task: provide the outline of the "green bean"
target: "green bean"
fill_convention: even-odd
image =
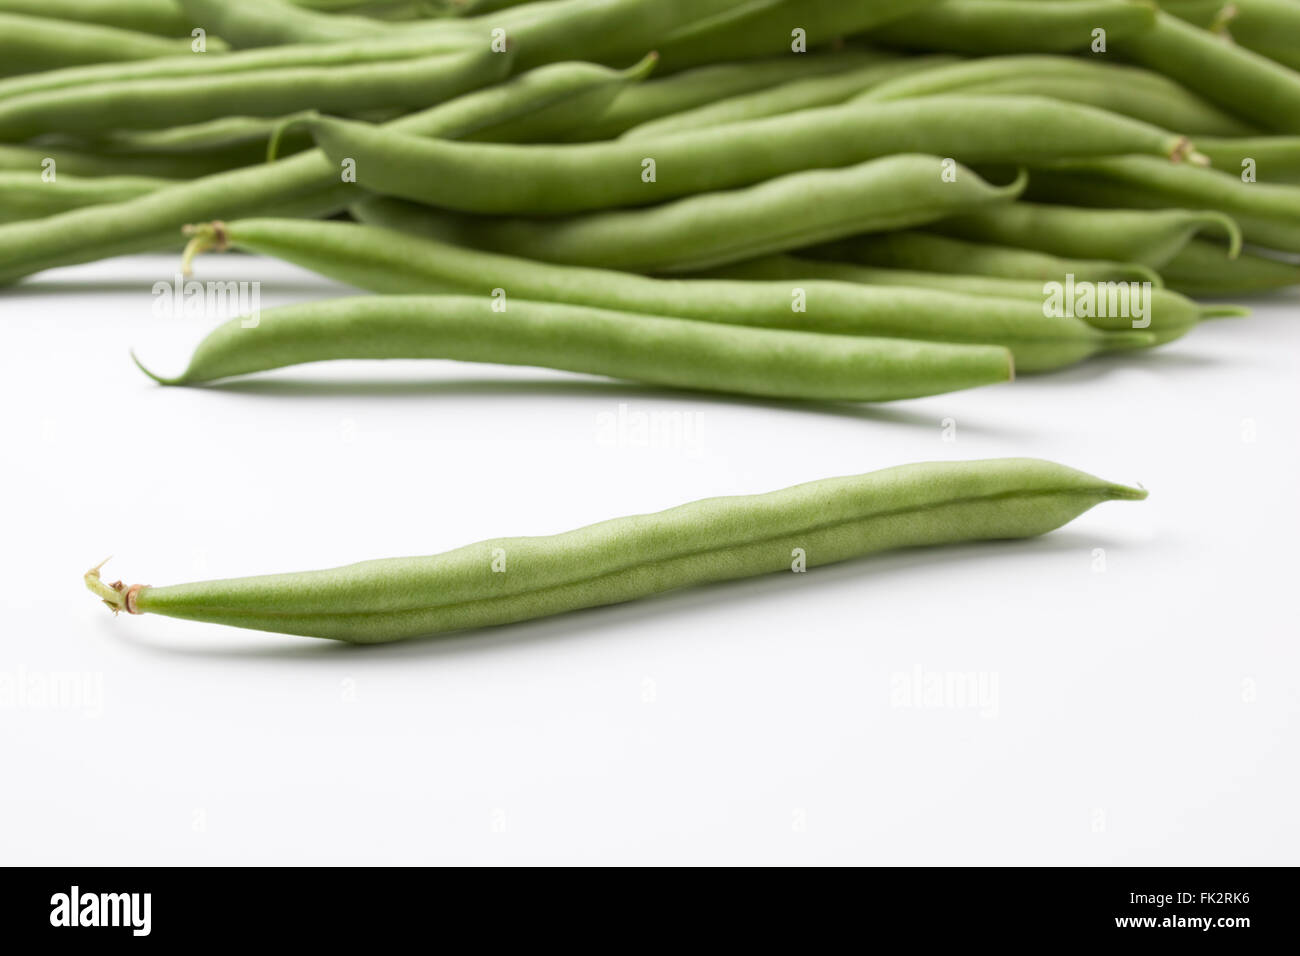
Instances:
[[[298,43],[318,43],[347,40],[368,36],[383,36],[393,31],[393,26],[368,18],[335,14],[322,14],[278,0],[179,0],[188,18],[197,26],[207,29],[210,34],[222,37],[240,49]]]
[[[561,304],[511,300],[503,312],[495,310],[492,296],[364,296],[269,309],[260,313],[255,329],[245,328],[246,319],[235,319],[217,328],[198,346],[185,372],[171,379],[144,370],[163,385],[191,385],[310,362],[338,359],[432,358],[544,367],[632,380],[655,385],[781,399],[876,402],[929,395],[1011,380],[1012,356],[1003,348],[749,328],[663,317],[653,317]]]
[[[1230,217],[1212,210],[1165,209],[1155,210],[1092,209],[1024,202],[961,212],[927,227],[929,231],[956,238],[1034,250],[1063,257],[1135,262],[1158,268],[1194,237],[1208,230],[1227,238],[1230,245],[1228,256],[1235,257],[1240,251],[1242,241],[1240,229]]]
[[[356,192],[340,180],[338,170],[316,149],[274,163],[214,175],[131,200],[53,216],[40,222],[0,226],[0,285],[47,268],[135,252],[169,248],[184,224],[221,217],[259,214],[321,216],[343,210]],[[420,135],[455,137],[589,91],[594,87],[628,83],[628,73],[582,63],[560,63],[525,73],[508,81],[392,122],[392,127]]]
[[[400,106],[417,109],[501,80],[510,70],[510,54],[496,54],[486,47],[462,53],[441,54],[421,59],[328,68],[271,69],[227,74],[218,81],[208,78],[129,81],[87,89],[77,88],[31,94],[0,102],[0,136],[13,141],[51,132],[89,134],[118,128],[153,129],[234,115],[277,117],[311,106],[345,112]]]
[[[1037,0],[945,0],[916,14],[870,31],[871,42],[903,48],[986,56],[991,54],[1027,52],[1041,53],[1087,51],[1093,43],[1095,29],[1105,29],[1108,44],[1117,45],[1152,28],[1156,13],[1150,5],[1122,0],[1072,0],[1068,2],[1041,2]]]
[[[1010,95],[1033,94],[1093,106],[1196,137],[1199,149],[1201,135],[1240,136],[1256,132],[1255,128],[1163,76],[1141,68],[1059,55],[1008,55],[943,64],[921,71],[912,71],[868,89],[860,98],[873,101],[904,99],[930,95]]]
[[[968,162],[1027,162],[1058,157],[1147,153],[1177,159],[1195,155],[1187,140],[1142,123],[1082,106],[1032,97],[930,97],[912,101],[831,107],[647,140],[552,146],[455,143],[423,139],[346,120],[317,116],[300,120],[333,161],[355,160],[358,184],[378,192],[459,211],[524,215],[558,214],[655,203],[685,195],[746,185],[803,169],[843,166],[900,152],[927,152]]]
[[[1061,465],[1032,458],[913,464],[856,476],[825,479],[762,495],[710,498],[656,513],[611,520],[554,536],[492,539],[433,556],[369,561],[328,570],[231,579],[159,587],[103,583],[98,566],[85,575],[86,586],[113,609],[357,643],[377,643],[526,620],[583,608],[613,604],[688,586],[820,566],[886,550],[962,542],[1033,537],[1057,529],[1103,501],[1145,499],[1146,490],[1113,484]]]
[[[231,162],[233,156],[215,153],[191,155],[141,154],[115,154],[107,152],[93,152],[55,145],[43,146],[15,146],[0,144],[0,170],[43,171],[47,160],[53,160],[56,174],[68,173],[78,176],[139,176],[178,180],[218,174],[247,163]]]
[[[874,85],[949,61],[948,57],[913,57],[882,60],[875,55],[863,65],[829,74],[793,79],[780,85],[728,96],[715,96],[695,108],[665,111],[649,121],[612,130],[610,123],[598,124],[607,135],[587,137],[599,139],[621,134],[627,139],[652,137],[793,113],[800,110],[840,104]],[[669,83],[678,77],[669,77],[659,83]],[[677,75],[684,78],[699,70]],[[839,53],[834,58],[844,58],[847,54]]]
[[[724,14],[713,21],[703,21],[678,30],[657,45],[666,71],[721,60],[740,60],[791,53],[795,39],[794,30],[802,30],[807,49],[825,46],[843,37],[868,30],[917,10],[934,6],[939,0],[875,0],[846,3],[841,0],[786,0],[780,3],[757,4],[752,12],[741,10],[732,15]]]
[[[512,297],[737,325],[850,335],[1003,346],[1012,351],[1019,371],[1042,371],[1071,364],[1098,352],[1149,344],[1149,337],[1127,327],[1124,335],[1099,334],[1073,321],[1044,320],[1040,304],[975,302],[952,295],[915,290],[880,289],[843,282],[807,281],[794,290],[788,281],[731,281],[724,279],[656,279],[606,270],[556,265],[472,250],[431,240],[407,237],[385,229],[341,223],[315,223],[265,219],[199,225],[190,231],[194,237],[186,251],[186,270],[196,254],[211,249],[235,248],[277,257],[366,290],[388,294],[464,293],[486,295],[498,289]]]
[[[1245,160],[1252,161],[1252,173],[1257,181],[1279,184],[1300,185],[1300,136],[1259,136],[1234,138],[1210,138],[1198,141],[1198,147],[1211,161],[1213,167],[1239,176],[1243,173]]]
[[[1235,259],[1227,259],[1222,246],[1203,240],[1194,240],[1161,268],[1170,288],[1188,295],[1218,296],[1255,294],[1300,285],[1300,262],[1288,262],[1247,252]]]
[[[843,240],[806,250],[805,255],[877,266],[943,273],[970,274],[1057,282],[1070,273],[1080,280],[1095,281],[1149,281],[1158,287],[1163,281],[1151,268],[1139,264],[1096,260],[1072,260],[1028,250],[965,241],[918,231],[901,232]]]
[[[51,181],[43,181],[39,172],[0,171],[0,224],[49,216],[57,213],[92,205],[116,202],[143,195],[174,184],[171,180],[132,176],[118,176],[81,178],[64,173]]]
[[[1043,282],[1033,280],[899,270],[788,256],[771,256],[716,271],[712,274],[733,278],[795,281],[822,280],[914,289],[927,289],[963,295],[1026,300],[1040,305],[1047,299]],[[1160,345],[1180,338],[1205,319],[1243,316],[1250,313],[1241,307],[1224,305],[1202,306],[1179,294],[1156,287],[1140,292],[1148,297],[1145,312],[1150,321],[1148,331],[1153,338],[1146,345]],[[1111,332],[1132,331],[1134,316],[1122,314],[1125,310],[1108,310],[1106,315],[1084,315],[1083,320],[1096,329]],[[1006,344],[1016,356],[1018,370],[1030,371],[1013,342],[1000,340],[997,344]]]
[[[144,32],[169,37],[188,36],[191,26],[176,0],[0,0],[0,12],[46,17],[64,21],[92,24]]]
[[[1162,0],[1161,7],[1167,13],[1203,28],[1227,35],[1238,44],[1295,70],[1300,70],[1300,50],[1294,43],[1300,35],[1300,5],[1292,0],[1234,0],[1230,3],[1220,0]]]
[[[824,78],[828,81],[889,63],[899,63],[901,58],[873,51],[839,51],[795,56],[784,56],[737,63],[712,64],[687,70],[624,90],[606,110],[589,118],[588,122],[565,137],[565,141],[584,142],[611,139],[642,125],[649,126],[661,121],[666,123],[692,109],[706,109],[712,104],[739,95],[778,96],[785,86]]]
[[[189,50],[189,40],[163,38],[156,35],[113,27],[64,21],[18,14],[0,13],[0,76],[32,73],[61,67],[117,61],[141,60],[183,54]],[[219,40],[212,40],[214,48],[219,50],[222,45]]]
[[[1164,74],[1237,115],[1245,117],[1264,128],[1289,133],[1300,133],[1300,75],[1260,55],[1224,42],[1219,37],[1159,11],[1155,27],[1145,33],[1128,38],[1122,48],[1123,55],[1149,68]]]
[[[1290,252],[1300,252],[1300,186],[1242,182],[1238,176],[1217,170],[1186,167],[1175,169],[1164,163],[1149,164],[1141,157],[1125,156],[1098,160],[1069,161],[1034,170],[1028,192],[1035,199],[1091,206],[1125,206],[1144,209],[1167,207],[1214,210],[1233,217],[1245,238],[1251,243]]]
[[[780,177],[743,189],[699,194],[646,209],[615,210],[558,220],[507,219],[460,216],[431,209],[412,210],[402,218],[404,226],[416,225],[422,233],[452,242],[544,261],[646,272],[685,272],[848,236],[932,223],[947,215],[1013,199],[1025,188],[1024,176],[1007,186],[992,186],[962,167],[954,167],[955,182],[943,181],[944,159],[904,154],[839,169],[807,171]],[[357,206],[359,219],[374,222],[363,203]]]

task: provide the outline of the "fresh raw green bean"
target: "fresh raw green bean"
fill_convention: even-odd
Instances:
[[[787,256],[771,256],[716,271],[712,274],[742,279],[800,281],[812,279],[914,289],[929,289],[962,295],[1025,300],[1041,305],[1047,296],[1041,281],[891,269]],[[1147,296],[1143,318],[1151,319],[1147,330],[1154,338],[1147,344],[1160,345],[1181,337],[1205,319],[1244,316],[1249,311],[1237,306],[1201,306],[1186,297],[1162,288],[1153,287],[1129,292]],[[1113,332],[1132,331],[1134,317],[1108,308],[1105,315],[1083,315],[1083,320],[1096,329]],[[1012,349],[1017,358],[1017,369],[1027,371],[1015,344],[1009,341],[999,341]]]
[[[115,176],[82,178],[65,173],[50,181],[43,181],[39,172],[0,171],[0,224],[39,218],[70,210],[98,204],[117,202],[146,194],[176,184],[171,180],[132,176]]]
[[[926,152],[968,163],[1004,161],[1022,163],[1053,158],[1141,153],[1173,158],[1197,157],[1186,139],[1142,123],[1083,106],[1033,97],[933,97],[901,102],[836,106],[647,140],[587,144],[531,146],[442,142],[319,115],[300,120],[333,161],[354,160],[359,184],[376,192],[467,212],[546,215],[656,203],[686,195],[748,185],[802,169],[844,166],[896,153]]]
[[[828,564],[886,550],[962,542],[1033,537],[1057,529],[1103,501],[1145,499],[1146,490],[1114,484],[1052,462],[1030,459],[917,463],[856,476],[825,479],[761,495],[711,498],[656,513],[615,519],[553,536],[492,539],[433,556],[369,561],[328,570],[230,579],[159,587],[102,582],[99,566],[86,573],[85,584],[113,610],[360,643],[376,643],[527,620],[581,608],[608,605],[688,586]]]
[[[299,43],[323,43],[353,39],[368,36],[382,36],[394,31],[392,26],[366,17],[319,13],[281,0],[178,0],[195,26],[206,28],[210,34],[223,37],[236,47],[241,49]]]
[[[1300,185],[1300,136],[1258,136],[1237,138],[1209,138],[1197,141],[1198,148],[1210,159],[1213,167],[1239,176],[1244,172],[1248,159],[1255,181],[1278,184]]]
[[[1154,210],[1092,209],[1027,202],[1019,202],[958,213],[928,227],[929,231],[956,238],[1040,251],[1061,257],[1135,262],[1158,268],[1189,241],[1207,230],[1229,240],[1229,257],[1239,254],[1242,241],[1240,229],[1230,217],[1212,210],[1166,209]]]
[[[606,211],[560,220],[484,218],[451,214],[425,207],[409,207],[398,228],[418,227],[419,233],[452,242],[544,261],[646,272],[681,272],[702,269],[857,234],[880,232],[930,223],[949,215],[1015,199],[1025,187],[1024,176],[1006,186],[993,186],[963,167],[953,167],[955,181],[944,181],[945,159],[903,154],[838,169],[805,171],[775,178],[743,189],[693,195],[651,208]],[[363,203],[357,205],[358,219],[388,225],[381,210],[370,214]]]
[[[69,173],[78,176],[140,176],[178,180],[187,180],[221,173],[247,163],[231,162],[232,156],[217,153],[188,155],[140,154],[121,154],[73,149],[60,146],[15,146],[0,144],[0,170],[43,171],[48,165],[47,160],[53,160],[56,174]]]
[[[13,141],[46,133],[91,134],[119,128],[155,129],[235,115],[273,117],[286,115],[310,106],[344,112],[393,107],[421,108],[499,81],[510,72],[510,53],[495,53],[486,47],[466,52],[441,54],[421,59],[332,68],[298,68],[232,73],[215,80],[210,78],[128,81],[91,88],[61,89],[0,101],[0,137]]]
[[[1260,55],[1225,42],[1220,38],[1163,12],[1158,12],[1155,27],[1147,32],[1128,38],[1119,51],[1126,57],[1166,75],[1239,116],[1243,116],[1263,128],[1300,135],[1300,74]]]
[[[1259,245],[1300,254],[1300,186],[1243,182],[1238,176],[1217,170],[1189,167],[1173,168],[1171,164],[1149,163],[1142,157],[1126,156],[1095,160],[1065,162],[1034,170],[1028,192],[1035,199],[1092,206],[1144,208],[1148,209],[1166,207],[1213,210],[1232,216],[1247,241]]]
[[[171,379],[148,373],[163,385],[191,385],[304,363],[336,359],[432,358],[545,367],[638,381],[661,386],[785,399],[875,402],[922,396],[1008,381],[1012,375],[1012,357],[1005,348],[750,328],[664,317],[653,317],[561,304],[510,300],[503,312],[495,309],[493,296],[364,296],[269,309],[260,313],[256,328],[246,328],[244,319],[235,319],[217,328],[198,346],[185,372]]]
[[[800,31],[804,50],[824,47],[844,37],[868,30],[918,10],[934,6],[939,0],[871,0],[846,3],[841,0],[785,0],[779,3],[755,4],[753,12],[742,10],[735,15],[724,14],[712,21],[702,21],[679,30],[657,45],[666,71],[722,60],[740,60],[791,53],[796,42],[795,30]]]
[[[1300,261],[1289,262],[1247,252],[1235,259],[1227,259],[1222,246],[1203,240],[1194,240],[1162,267],[1168,286],[1185,294],[1212,296],[1258,294],[1292,286],[1300,286]]]
[[[1234,42],[1295,70],[1300,70],[1300,47],[1295,43],[1300,36],[1300,5],[1293,0],[1234,0],[1230,3],[1220,0],[1161,0],[1161,7],[1165,12],[1203,28],[1228,36]]]
[[[945,0],[916,14],[869,31],[871,42],[908,49],[962,53],[979,56],[1002,53],[1044,53],[1086,51],[1094,44],[1094,30],[1104,29],[1108,44],[1116,45],[1151,29],[1156,17],[1152,5],[1121,0],[1071,0],[1067,2],[1043,2],[1039,0]]]
[[[1077,322],[1045,320],[1040,303],[993,303],[924,290],[881,289],[846,282],[804,281],[795,290],[788,281],[732,281],[724,279],[657,279],[606,270],[556,265],[477,251],[366,226],[264,219],[201,225],[190,231],[195,237],[186,251],[186,270],[195,254],[210,249],[235,248],[277,257],[367,290],[387,294],[461,293],[487,295],[498,289],[511,297],[737,325],[826,333],[1003,346],[1012,351],[1019,371],[1042,371],[1071,364],[1097,352],[1146,345],[1150,338],[1127,327],[1123,335],[1099,334]]]
[[[42,17],[0,12],[0,76],[20,75],[70,66],[118,61],[141,60],[183,54],[189,50],[190,40],[164,38],[151,34],[101,25],[61,21]],[[221,41],[213,39],[213,49],[222,49]]]
[[[1201,135],[1242,136],[1258,132],[1256,128],[1165,77],[1142,68],[1061,55],[1009,55],[946,63],[924,70],[909,72],[874,86],[860,95],[863,100],[882,101],[933,95],[1038,95],[1071,102],[1082,103],[1196,137],[1199,149]]]
[[[121,254],[169,248],[185,223],[257,214],[320,216],[340,211],[356,196],[353,187],[340,181],[338,170],[316,149],[274,163],[214,175],[131,200],[53,216],[40,222],[0,226],[0,285],[53,266],[73,264]],[[417,135],[455,137],[586,92],[595,87],[628,82],[627,73],[584,63],[560,63],[530,71],[505,82],[395,121],[391,126]]]
[[[0,0],[0,12],[46,17],[58,20],[100,25],[170,37],[188,36],[191,26],[177,0]]]
[[[1158,287],[1163,281],[1155,271],[1141,264],[1093,260],[1066,259],[1034,251],[965,241],[919,231],[902,231],[893,233],[842,240],[806,250],[805,255],[876,266],[942,273],[968,274],[1059,282],[1067,275],[1090,281],[1149,281]]]
[[[612,139],[636,127],[669,120],[688,111],[741,95],[778,96],[785,85],[824,78],[828,81],[889,63],[902,62],[900,57],[875,51],[839,51],[795,56],[786,56],[736,63],[711,64],[687,70],[624,90],[606,110],[589,118],[584,126],[571,132],[565,141],[578,142]]]
[[[665,111],[649,121],[611,131],[609,123],[599,124],[607,136],[591,136],[590,139],[610,138],[621,133],[625,139],[646,138],[793,113],[801,110],[840,104],[879,83],[947,62],[952,58],[939,56],[884,59],[874,56],[863,65],[829,74],[793,79],[780,85],[728,96],[714,96],[696,107]],[[684,78],[705,69],[677,75]],[[838,53],[831,58],[844,58],[848,53]],[[675,76],[658,82],[670,83]]]

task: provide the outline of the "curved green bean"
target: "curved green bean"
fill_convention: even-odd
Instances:
[[[1214,210],[1164,209],[1156,210],[1092,209],[1028,202],[1020,202],[957,213],[927,227],[929,231],[956,238],[1034,250],[1063,257],[1140,263],[1159,268],[1191,239],[1207,231],[1218,234],[1229,241],[1228,255],[1235,258],[1242,246],[1241,230],[1230,217]]]
[[[934,222],[945,216],[1015,199],[1026,185],[1023,175],[1007,186],[993,186],[964,168],[954,167],[955,181],[943,181],[945,161],[936,157],[902,154],[843,168],[792,173],[742,189],[693,195],[655,207],[594,213],[560,220],[463,217],[431,209],[409,209],[400,225],[452,242],[543,261],[645,272],[685,272],[854,235],[892,230]],[[386,225],[382,211],[368,214],[365,202],[357,205],[358,218]]]
[[[147,194],[176,184],[171,180],[134,176],[77,177],[65,172],[47,183],[38,172],[0,171],[0,223],[36,219],[87,206],[116,202]]]
[[[377,192],[459,211],[524,215],[547,215],[656,203],[686,195],[748,185],[802,169],[844,166],[896,153],[926,152],[966,162],[1028,162],[1050,158],[1141,153],[1174,158],[1197,157],[1186,139],[1139,122],[1083,106],[1030,97],[935,97],[909,101],[831,107],[647,140],[571,145],[520,146],[428,140],[347,120],[309,115],[299,120],[333,161],[354,160],[358,184]]]
[[[20,75],[72,66],[118,61],[144,60],[188,53],[191,41],[161,37],[152,34],[99,25],[55,20],[44,17],[0,12],[0,76]],[[212,39],[211,46],[214,51],[225,47],[220,40]]]
[[[1300,5],[1292,0],[1234,0],[1230,3],[1220,0],[1161,0],[1161,7],[1165,12],[1203,28],[1227,35],[1233,42],[1295,70],[1300,70],[1300,48],[1295,44],[1300,35]]]
[[[1161,268],[1168,286],[1185,294],[1212,296],[1257,294],[1300,285],[1300,262],[1287,262],[1246,251],[1236,259],[1227,259],[1222,246],[1203,240],[1193,240]]]
[[[246,328],[240,318],[219,327],[199,344],[184,373],[169,379],[144,370],[163,385],[191,385],[310,362],[338,359],[438,358],[474,362],[545,367],[632,380],[660,386],[784,399],[875,402],[929,395],[1011,380],[1013,359],[1006,349],[982,345],[958,345],[741,327],[515,299],[498,312],[492,296],[364,296],[276,308],[261,312],[255,328]]]
[[[615,519],[553,536],[492,539],[433,556],[369,561],[328,570],[231,579],[159,587],[102,582],[99,565],[84,576],[86,586],[114,610],[361,643],[377,643],[526,620],[577,609],[612,604],[688,586],[820,566],[886,550],[974,541],[1033,537],[1057,529],[1103,501],[1145,499],[1146,490],[1114,484],[1061,465],[1031,458],[919,463],[856,476],[825,479],[761,495],[710,498],[656,513]]]
[[[869,265],[932,272],[983,275],[996,277],[1058,281],[1071,274],[1081,281],[1150,281],[1155,287],[1163,284],[1159,274],[1150,268],[1137,263],[1068,259],[1035,251],[966,241],[918,231],[901,231],[875,236],[867,236],[844,240],[805,250],[806,255]]]

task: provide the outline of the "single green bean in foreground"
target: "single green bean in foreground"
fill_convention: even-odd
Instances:
[[[189,39],[169,39],[150,34],[111,27],[0,12],[0,76],[18,75],[70,66],[116,61],[141,60],[187,53],[190,47]],[[225,46],[215,38],[210,42],[214,52]]]
[[[1033,169],[1026,195],[1043,202],[1141,209],[1173,208],[1214,210],[1235,220],[1246,240],[1252,244],[1300,254],[1300,187],[1260,182],[1248,184],[1232,173],[1188,166],[1172,169],[1172,164],[1150,163],[1138,156],[1119,156],[1111,158],[1054,163]]]
[[[905,18],[869,31],[870,42],[914,50],[955,52],[981,56],[1000,53],[1064,53],[1088,50],[1094,41],[1094,30],[1104,29],[1108,43],[1116,45],[1153,27],[1156,12],[1151,5],[1120,0],[1071,0],[1067,2],[1042,2],[1038,0],[945,0]]]
[[[847,104],[657,138],[574,145],[518,145],[440,142],[342,119],[308,115],[299,120],[333,161],[354,160],[358,184],[379,193],[464,212],[524,215],[552,215],[622,206],[648,205],[687,195],[744,186],[803,169],[845,166],[898,153],[926,153],[971,162],[1026,163],[1060,158],[1133,153],[1200,161],[1187,139],[1143,123],[1084,106],[1034,97],[935,97],[911,101]]]
[[[116,202],[150,193],[176,184],[173,180],[134,176],[77,177],[64,172],[52,181],[43,181],[39,172],[0,171],[0,223],[34,219],[88,206]]]
[[[1045,319],[1039,302],[975,300],[943,290],[878,288],[849,281],[787,282],[784,276],[772,276],[773,281],[735,281],[709,278],[663,279],[599,269],[549,264],[460,247],[368,226],[269,219],[197,225],[186,258],[186,271],[194,255],[210,249],[234,248],[277,257],[370,291],[388,294],[458,293],[488,295],[497,290],[509,297],[745,326],[848,335],[1001,346],[1012,351],[1017,371],[1044,371],[1072,364],[1098,352],[1149,345],[1151,337],[1126,327],[1118,334],[1100,332],[1077,320]]]
[[[887,550],[963,542],[1034,537],[1057,529],[1104,501],[1145,499],[1146,490],[1115,484],[1058,464],[1034,459],[998,459],[981,461],[917,463],[855,476],[824,479],[761,495],[709,498],[655,513],[615,519],[552,536],[491,539],[433,556],[374,560],[332,569],[154,587],[102,582],[99,566],[86,573],[85,584],[112,609],[357,643],[377,643],[526,620],[578,609],[612,604],[688,586],[821,566]]]
[[[190,385],[310,362],[340,359],[407,359],[424,358],[545,367],[631,380],[662,386],[773,398],[824,401],[882,401],[923,396],[1008,381],[1013,375],[1011,354],[1004,348],[749,328],[513,299],[497,312],[493,296],[363,296],[262,310],[253,329],[241,318],[218,327],[199,344],[186,370],[172,379],[147,373],[164,385]]]
[[[1242,240],[1240,229],[1230,217],[1214,210],[1165,209],[1155,210],[1093,209],[1028,202],[1020,202],[957,213],[926,228],[930,231],[956,238],[1040,251],[1060,257],[1135,262],[1158,268],[1190,240],[1206,231],[1229,241],[1228,256],[1235,257],[1240,251]]]
[[[889,231],[923,224],[989,204],[1012,202],[1025,187],[1024,175],[1004,187],[991,185],[969,170],[935,157],[901,154],[838,169],[818,169],[788,174],[742,189],[696,194],[654,207],[606,211],[556,220],[472,217],[409,204],[399,223],[383,220],[388,204],[378,204],[372,214],[366,202],[355,206],[359,219],[407,228],[451,242],[544,261],[646,272],[670,273],[697,270],[857,234]],[[945,169],[956,179],[944,180]]]
[[[340,211],[357,195],[352,185],[341,182],[339,170],[315,149],[273,163],[211,175],[135,199],[53,216],[41,221],[0,226],[0,285],[50,267],[96,260],[107,256],[170,248],[184,224],[216,218],[253,215],[320,216]],[[614,87],[629,82],[628,72],[584,63],[557,63],[394,121],[391,127],[426,136],[458,136],[602,87]],[[6,149],[0,146],[0,161]]]
[[[1062,258],[1030,250],[972,242],[919,231],[902,231],[874,236],[856,237],[805,250],[803,254],[821,258],[879,266],[940,273],[969,274],[1059,282],[1068,274],[1091,281],[1149,281],[1158,286],[1163,284],[1159,274],[1150,268],[1137,263]]]
[[[1255,254],[1248,250],[1235,259],[1227,259],[1222,246],[1203,240],[1193,240],[1161,268],[1169,287],[1185,294],[1211,296],[1258,294],[1300,285],[1300,261],[1289,261]]]
[[[812,279],[863,284],[867,286],[903,287],[914,290],[925,289],[962,295],[1025,300],[1040,307],[1048,299],[1044,282],[1027,279],[1013,279],[974,275],[948,274],[876,267],[791,256],[771,256],[715,271],[710,274],[753,280],[779,280],[801,282]],[[1149,319],[1150,345],[1163,344],[1181,337],[1205,319],[1246,316],[1249,310],[1236,306],[1220,305],[1203,306],[1175,292],[1157,287],[1135,290],[1130,282],[1128,296],[1145,295],[1140,320]],[[1093,328],[1111,332],[1132,331],[1134,317],[1128,309],[1106,307],[1103,311],[1091,307],[1081,318]],[[1112,286],[1122,283],[1091,283],[1107,287],[1093,291],[1110,298]],[[1026,371],[1015,345],[1005,342],[1017,357],[1017,369]],[[1079,280],[1077,289],[1082,290],[1085,280]]]

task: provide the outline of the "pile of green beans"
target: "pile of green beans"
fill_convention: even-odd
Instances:
[[[1057,529],[1103,501],[1145,499],[1146,491],[1112,483],[1058,464],[1035,459],[999,459],[982,461],[918,463],[855,476],[824,479],[765,494],[705,499],[657,513],[614,519],[553,536],[491,539],[433,556],[368,561],[334,569],[163,586],[105,584],[98,566],[85,574],[85,585],[113,610],[358,643],[379,643],[528,620],[573,610],[618,603],[685,587],[830,564],[888,550],[978,541],[1035,537]]]

